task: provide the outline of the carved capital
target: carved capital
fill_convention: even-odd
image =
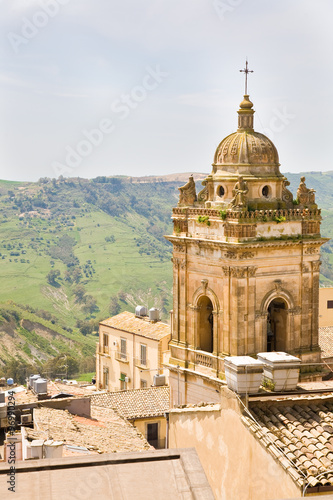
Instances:
[[[222,266],[222,269],[225,276],[230,276],[230,268],[227,266]]]
[[[239,267],[233,266],[235,267],[230,267],[230,272],[232,277],[241,278],[247,277],[246,276],[247,268],[245,267]]]
[[[322,262],[320,260],[312,262],[312,268],[314,272],[318,272],[320,271],[320,267]]]
[[[256,273],[257,269],[257,267],[255,266],[250,266],[246,269],[248,269],[248,276],[250,277],[254,277]]]
[[[183,269],[186,267],[186,261],[185,259],[177,258],[173,257],[172,260],[174,267],[177,267]]]

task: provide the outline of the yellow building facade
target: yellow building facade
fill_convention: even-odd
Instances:
[[[153,385],[154,375],[163,374],[167,377],[167,371],[163,366],[163,354],[168,351],[168,343],[171,337],[170,326],[160,321],[152,322],[146,317],[138,317],[129,312],[124,312],[99,323],[99,341],[96,356],[96,380],[98,388],[113,391],[144,388]]]

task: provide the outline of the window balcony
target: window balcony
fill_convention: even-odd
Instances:
[[[120,362],[127,363],[129,363],[129,357],[127,353],[119,352],[121,351],[116,351],[115,354],[115,359]]]
[[[135,358],[134,361],[135,366],[140,369],[143,370],[149,370],[150,368],[150,364],[148,359],[144,360],[140,358]]]
[[[111,352],[111,348],[108,346],[102,346],[101,349],[101,354],[105,354],[109,356],[110,356]]]

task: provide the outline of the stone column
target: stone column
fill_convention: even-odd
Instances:
[[[256,331],[255,318],[256,296],[256,280],[255,276],[257,268],[254,266],[249,266],[247,269],[247,340],[247,354],[256,354],[256,346],[255,341]]]
[[[223,318],[222,343],[222,350],[224,353],[231,354],[230,324],[231,320],[230,303],[230,291],[231,287],[230,276],[230,268],[227,266],[223,266],[222,268],[224,276],[223,288],[224,294],[223,299],[224,309]]]
[[[312,307],[313,311],[312,316],[312,328],[311,343],[311,347],[318,347],[318,330],[319,324],[318,326],[319,316],[319,272],[321,263],[320,259],[316,261],[312,262]]]

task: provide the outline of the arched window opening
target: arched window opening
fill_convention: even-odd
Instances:
[[[219,197],[223,197],[225,193],[225,190],[223,186],[219,186],[217,190],[217,193]]]
[[[211,300],[206,296],[204,296],[199,299],[198,305],[200,313],[199,314],[198,337],[200,350],[212,353],[214,344],[213,339],[213,306]]]
[[[285,351],[287,346],[287,307],[285,302],[282,299],[279,298],[272,300],[268,307],[267,322],[267,352],[276,351]]]

